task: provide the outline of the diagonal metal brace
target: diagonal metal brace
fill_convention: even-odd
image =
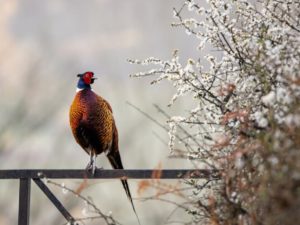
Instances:
[[[37,185],[44,193],[55,206],[61,213],[70,224],[73,225],[75,224],[75,220],[70,213],[66,210],[62,204],[54,195],[41,179],[37,178],[34,178],[33,180]]]

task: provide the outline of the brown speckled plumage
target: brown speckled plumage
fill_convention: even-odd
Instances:
[[[93,154],[100,154],[105,151],[110,151],[114,137],[114,132],[117,137],[117,132],[113,117],[111,108],[107,101],[93,92],[91,89],[84,89],[86,90],[79,91],[76,95],[70,109],[70,123],[72,130],[74,136],[77,142],[89,155],[91,150]]]
[[[86,73],[78,75],[79,79],[77,87],[83,89],[76,93],[75,97],[71,106],[69,115],[72,132],[77,142],[91,157],[90,163],[88,165],[88,170],[92,165],[94,170],[95,162],[93,158],[102,153],[105,152],[111,164],[114,169],[123,169],[123,167],[119,151],[118,142],[118,134],[111,107],[107,101],[92,91],[90,85],[94,80],[92,72],[86,72]],[[132,199],[128,183],[126,179],[121,180],[123,186],[130,201],[139,223],[140,224]]]

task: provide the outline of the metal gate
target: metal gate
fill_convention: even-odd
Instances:
[[[19,196],[19,206],[18,225],[29,225],[30,211],[31,183],[32,179],[34,182],[42,191],[71,225],[75,224],[75,220],[72,216],[62,204],[54,195],[43,181],[43,178],[56,179],[153,179],[153,174],[157,173],[158,170],[113,170],[97,169],[93,175],[85,170],[39,170],[37,169],[33,170],[27,169],[29,170],[0,170],[0,179],[20,179]],[[220,179],[220,171],[216,170],[188,170],[181,169],[177,170],[159,170],[160,175],[159,179]]]

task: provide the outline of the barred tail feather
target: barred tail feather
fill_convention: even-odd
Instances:
[[[137,218],[139,225],[141,225],[140,221],[138,216],[134,205],[133,202],[130,191],[127,180],[121,180],[123,186],[125,190],[127,196],[130,201],[134,212]]]
[[[111,164],[114,169],[123,169],[123,167],[119,152],[120,151],[113,151],[107,155],[108,158]],[[141,225],[140,221],[135,208],[134,205],[131,194],[127,180],[128,179],[121,179],[122,184],[128,198],[132,206],[134,212],[137,218],[139,225]]]

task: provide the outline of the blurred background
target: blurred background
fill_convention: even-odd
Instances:
[[[186,101],[177,101],[171,113],[167,106],[175,90],[167,83],[150,86],[151,79],[139,79],[129,78],[129,74],[147,69],[129,64],[126,59],[143,59],[150,56],[169,59],[174,49],[179,49],[183,61],[195,53],[189,51],[196,47],[196,41],[189,37],[180,29],[171,27],[173,16],[172,7],[181,7],[182,1],[166,0],[141,1],[137,0],[118,1],[100,0],[82,1],[78,0],[68,1],[55,0],[49,1],[29,0],[25,1],[7,0],[0,0],[0,154],[0,169],[77,169],[84,168],[90,158],[75,142],[71,133],[68,116],[69,108],[75,94],[78,73],[93,71],[98,78],[93,87],[95,91],[109,101],[113,109],[120,137],[120,148],[124,166],[129,169],[141,169],[156,168],[161,162],[162,168],[187,168],[191,166],[187,161],[168,159],[168,134],[126,103],[127,101],[137,106],[161,123],[165,124],[166,118],[159,114],[153,105],[157,104],[172,115],[178,110],[184,111]],[[100,180],[90,182],[91,186],[81,193],[91,196],[96,205],[105,213],[111,211],[114,217],[124,224],[136,224],[136,219],[119,181]],[[19,181],[0,180],[0,225],[9,225],[17,223]],[[56,209],[32,183],[31,216],[31,224],[64,224],[64,219]],[[146,202],[134,201],[143,225],[163,224],[175,206],[156,201]],[[63,194],[59,188],[50,187],[76,218],[86,216],[85,205],[69,194]],[[100,155],[96,163],[106,168],[111,168],[105,157]],[[138,180],[130,180],[132,195],[137,197]],[[58,181],[76,189],[82,181]],[[98,221],[88,221],[87,224],[103,224]],[[175,213],[178,218],[183,219],[184,213]],[[144,192],[142,198],[148,195]]]

